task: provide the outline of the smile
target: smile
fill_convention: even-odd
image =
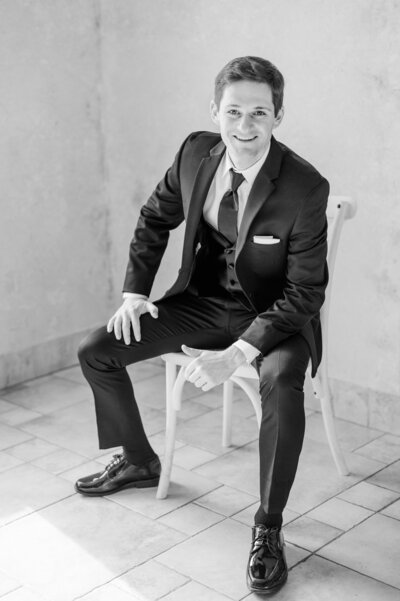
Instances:
[[[234,138],[241,142],[250,142],[254,141],[257,137],[258,136],[255,136],[251,138],[241,138],[235,135],[234,134]]]

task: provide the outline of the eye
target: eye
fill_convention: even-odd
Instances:
[[[236,109],[230,109],[227,111],[229,115],[236,116],[240,115],[239,114],[239,111]]]
[[[266,112],[262,110],[258,110],[254,112],[254,115],[258,117],[259,116],[266,116]]]

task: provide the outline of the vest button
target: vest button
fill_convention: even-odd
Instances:
[[[229,268],[233,269],[234,268],[234,264],[233,263],[229,263],[228,266]]]

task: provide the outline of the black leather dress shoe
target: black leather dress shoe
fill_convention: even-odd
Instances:
[[[78,480],[75,485],[75,490],[81,494],[93,496],[101,496],[111,494],[123,489],[133,487],[140,488],[153,487],[158,485],[161,468],[160,462],[157,456],[152,459],[148,462],[142,465],[136,465],[129,463],[124,454],[115,454],[111,462],[105,467],[104,471],[93,474]]]
[[[283,535],[279,527],[268,527],[258,524],[253,527],[252,532],[252,541],[247,571],[247,584],[249,589],[260,594],[267,594],[276,592],[286,581],[288,572],[284,549],[284,542]]]

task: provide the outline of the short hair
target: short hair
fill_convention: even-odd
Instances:
[[[220,103],[225,87],[235,82],[243,80],[253,81],[261,83],[267,83],[271,88],[274,107],[276,116],[282,106],[283,102],[284,84],[284,78],[278,69],[269,61],[260,57],[250,56],[236,58],[227,63],[218,74],[215,79],[214,100],[218,107]]]

